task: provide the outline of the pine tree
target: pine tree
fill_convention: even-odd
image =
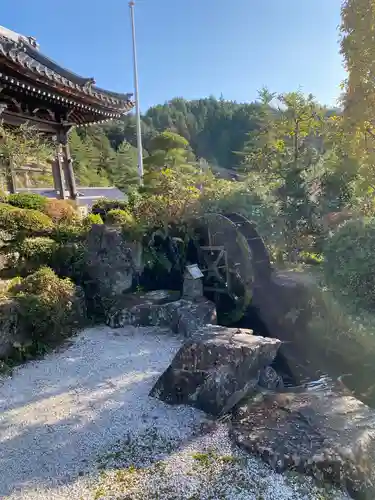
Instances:
[[[120,189],[125,192],[131,191],[139,184],[139,180],[137,166],[137,150],[126,141],[123,141],[117,149],[116,158],[116,163],[112,173],[111,179],[114,185],[115,185]]]

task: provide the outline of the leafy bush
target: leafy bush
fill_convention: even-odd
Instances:
[[[135,220],[133,215],[129,212],[127,210],[115,209],[111,209],[107,214],[106,219],[106,223],[115,225],[126,226],[132,226],[135,224]]]
[[[84,311],[82,299],[72,281],[68,279],[60,279],[50,268],[44,267],[22,280],[19,284],[14,286],[11,291],[18,303],[19,319],[23,329],[29,333],[32,342],[41,342],[52,343],[75,332],[84,322]]]
[[[78,285],[84,285],[85,261],[86,252],[84,244],[77,242],[73,242],[69,243],[64,243],[57,246],[50,260],[50,266],[60,277],[68,277],[74,281]]]
[[[0,203],[0,229],[14,235],[18,233],[25,234],[50,234],[53,228],[53,221],[46,215],[37,210],[16,208],[8,204]]]
[[[52,232],[52,238],[59,243],[66,243],[71,242],[69,243],[81,241],[86,237],[87,229],[83,223],[81,224],[77,223],[75,224],[62,223],[55,226]]]
[[[141,241],[145,233],[146,228],[144,222],[136,219],[129,211],[125,210],[114,209],[108,212],[106,219],[106,223],[114,225],[121,227],[123,236],[126,241]]]
[[[37,237],[33,238],[27,237],[19,244],[17,249],[20,255],[20,258],[24,261],[27,268],[37,269],[42,266],[50,265],[53,256],[57,249],[58,245],[53,239],[46,237]]]
[[[157,195],[145,196],[139,203],[135,209],[135,213],[138,220],[143,222],[144,225],[153,228],[164,228],[166,231],[170,224],[183,223],[191,217],[196,214],[197,210],[198,191],[194,188],[185,188],[175,195],[165,194],[167,195]]]
[[[306,264],[314,265],[318,265],[322,264],[324,259],[322,255],[320,253],[304,251],[301,251],[298,255],[299,261],[300,261]]]
[[[332,235],[327,239],[324,250],[324,266],[326,279],[328,284],[339,290],[344,294],[350,296],[352,300],[357,301],[368,307],[375,305],[375,277],[374,273],[375,263],[375,219],[370,219],[366,220],[352,220],[343,225]]]
[[[98,200],[92,207],[92,213],[100,215],[105,222],[107,213],[112,210],[118,209],[121,210],[128,210],[128,203],[123,201],[117,200],[111,200],[103,198]]]
[[[43,211],[56,223],[60,223],[63,222],[68,223],[73,222],[78,219],[77,213],[74,207],[70,202],[66,200],[56,199],[47,199],[45,206]]]
[[[103,224],[103,220],[100,214],[89,213],[82,221],[83,226],[90,228],[93,225],[99,225]]]
[[[19,208],[37,210],[43,212],[45,209],[48,199],[45,197],[38,194],[30,193],[17,193],[15,194],[10,194],[7,199],[7,202],[11,205]]]

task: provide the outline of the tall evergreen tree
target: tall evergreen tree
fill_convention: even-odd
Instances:
[[[116,186],[123,191],[126,192],[133,190],[139,184],[139,180],[137,166],[137,150],[127,142],[123,141],[118,148],[116,154],[116,163],[111,175],[111,179]]]

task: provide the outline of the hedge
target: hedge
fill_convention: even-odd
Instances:
[[[89,228],[93,225],[95,224],[99,225],[103,224],[103,221],[101,215],[92,213],[90,213],[84,218],[82,222],[85,227]]]
[[[84,324],[85,312],[83,299],[77,288],[70,279],[60,279],[50,268],[44,267],[33,274],[23,279],[10,290],[18,303],[19,319],[22,328],[27,332],[32,342],[54,343],[64,337],[72,334]]]
[[[11,205],[19,208],[37,210],[43,212],[47,203],[48,199],[45,197],[38,194],[30,193],[17,193],[15,194],[10,194],[7,199],[7,202]]]
[[[59,245],[53,239],[46,237],[27,237],[19,244],[17,249],[22,259],[26,261],[26,267],[36,269],[41,266],[50,265],[53,257]]]
[[[51,218],[37,210],[17,208],[8,204],[0,203],[0,229],[8,233],[13,234],[21,233],[25,234],[50,234],[54,226]]]
[[[324,268],[326,280],[328,284],[345,295],[349,296],[352,300],[358,302],[367,307],[373,307],[375,304],[375,276],[374,272],[375,266],[375,219],[352,220],[339,227],[337,231],[327,239],[324,248]]]
[[[134,217],[131,213],[126,210],[116,209],[111,209],[107,214],[106,219],[106,223],[116,225],[133,227],[136,223]]]
[[[87,229],[84,224],[77,224],[62,223],[57,225],[53,228],[51,236],[53,239],[59,243],[67,243],[78,242],[84,240],[87,232]]]
[[[118,209],[121,210],[127,210],[129,206],[127,202],[116,200],[111,200],[103,198],[99,200],[93,205],[92,210],[92,214],[98,214],[102,217],[103,221],[106,221],[106,217],[109,211]]]

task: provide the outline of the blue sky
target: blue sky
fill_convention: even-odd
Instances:
[[[140,96],[142,111],[154,104],[158,104],[177,96],[182,96],[188,99],[213,95],[240,101],[250,101],[256,98],[258,89],[267,84],[271,91],[282,92],[301,88],[304,92],[313,94],[323,103],[332,105],[339,94],[339,85],[345,76],[338,46],[338,27],[340,20],[340,0],[140,0],[136,1],[136,16],[140,81]],[[94,76],[98,85],[115,91],[128,92],[133,90],[131,50],[131,33],[127,0],[66,0],[57,2],[52,0],[0,0],[0,24],[23,34],[36,36],[44,53],[69,68],[84,76]]]

